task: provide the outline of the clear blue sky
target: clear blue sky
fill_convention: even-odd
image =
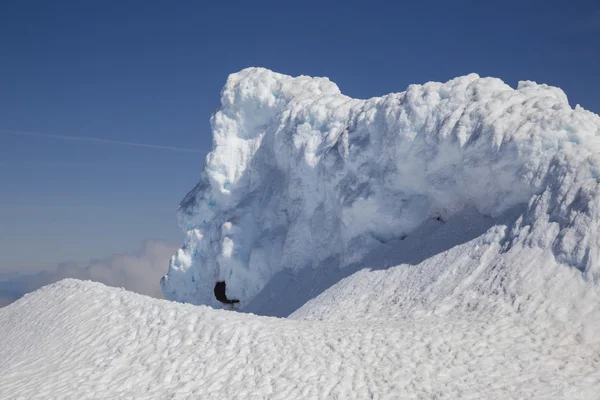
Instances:
[[[220,91],[228,74],[249,66],[263,66],[279,72],[331,77],[346,95],[365,98],[405,89],[408,84],[447,79],[472,72],[501,78],[511,85],[526,79],[557,85],[565,90],[573,106],[577,104],[600,113],[600,4],[596,1],[421,1],[417,2],[239,1],[208,2],[194,1],[2,1],[0,5],[0,130],[36,131],[83,137],[209,150],[211,142],[208,118],[218,105]],[[134,250],[144,238],[155,238],[174,243],[182,242],[174,212],[179,201],[196,182],[204,158],[201,154],[146,148],[0,134],[0,268],[41,267],[68,260],[84,261],[118,252]]]

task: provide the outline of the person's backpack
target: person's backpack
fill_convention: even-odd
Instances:
[[[225,304],[234,304],[239,303],[239,300],[235,299],[228,299],[226,295],[226,285],[225,281],[218,281],[215,285],[214,290],[215,298],[219,301]]]

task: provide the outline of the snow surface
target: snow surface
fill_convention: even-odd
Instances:
[[[153,299],[94,283],[67,280],[45,287],[0,310],[0,399],[118,398],[427,399],[596,399],[600,390],[600,155],[600,117],[577,106],[573,111],[562,90],[525,81],[514,90],[498,80],[470,75],[447,82],[410,86],[405,92],[362,101],[342,96],[336,85],[324,78],[290,77],[254,67],[231,75],[222,93],[221,107],[211,120],[215,147],[208,157],[198,185],[182,200],[178,219],[186,234],[185,246],[176,253],[161,284],[164,295],[173,302]],[[239,313],[223,310],[212,294],[216,280],[226,280],[228,297],[241,299]]]
[[[532,330],[524,321],[508,318],[449,318],[435,315],[406,319],[399,317],[384,321],[306,321],[263,317],[159,300],[90,282],[66,280],[43,288],[0,310],[0,399],[293,399],[506,399],[510,398],[567,399],[594,399],[600,392],[600,343],[582,345],[578,338],[563,330],[550,327],[541,332]]]

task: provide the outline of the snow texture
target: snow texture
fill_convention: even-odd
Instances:
[[[90,282],[65,280],[28,295],[0,311],[0,398],[5,399],[289,399],[504,399],[512,398],[565,399],[594,399],[600,391],[600,346],[598,342],[584,346],[570,332],[548,326],[542,331],[531,330],[524,321],[508,318],[479,319],[464,317],[423,316],[409,319],[396,318],[385,321],[306,321],[263,317],[159,300]]]
[[[327,78],[289,77],[256,67],[231,75],[222,93],[221,107],[211,120],[215,143],[197,186],[183,199],[178,218],[186,233],[186,243],[171,260],[169,271],[160,283],[165,297],[176,302],[152,299],[96,283],[67,280],[45,287],[0,310],[0,399],[182,398],[257,399],[594,399],[600,392],[600,186],[600,117],[578,107],[573,110],[560,89],[523,81],[515,91],[498,80],[471,75],[440,83],[410,86],[405,92],[367,100],[345,98]],[[241,299],[240,313],[216,309],[224,307],[213,298],[214,283],[226,280],[228,297]]]

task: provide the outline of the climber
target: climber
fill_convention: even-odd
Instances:
[[[225,281],[218,281],[215,285],[214,290],[215,298],[221,302],[225,304],[230,304],[232,305],[240,302],[236,299],[228,299],[226,295],[226,285]]]

